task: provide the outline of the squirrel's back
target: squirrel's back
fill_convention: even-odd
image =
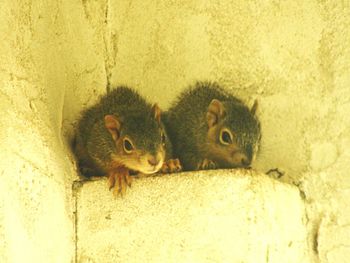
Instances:
[[[83,165],[94,164],[91,166],[105,170],[111,165],[112,159],[124,164],[128,168],[137,171],[154,170],[148,167],[148,159],[150,163],[157,163],[157,167],[161,165],[164,160],[164,153],[165,149],[162,145],[162,125],[159,120],[160,110],[156,104],[152,105],[143,98],[134,90],[128,87],[117,87],[104,96],[93,106],[83,112],[77,128],[76,143],[80,161]]]
[[[170,108],[168,112],[192,112],[196,113],[206,111],[206,108],[214,97],[219,100],[230,100],[239,104],[243,102],[232,95],[228,93],[221,87],[217,83],[213,82],[197,82],[195,85],[190,87],[181,93],[177,99]]]
[[[260,125],[254,115],[242,101],[227,92],[216,83],[206,82],[197,82],[194,86],[189,88],[180,94],[177,101],[171,106],[167,113],[166,124],[168,134],[173,142],[175,155],[179,156],[181,161],[186,169],[193,169],[197,166],[194,163],[201,159],[214,159],[220,168],[236,166],[236,161],[230,163],[230,155],[234,153],[239,147],[246,157],[245,164],[252,159],[253,152],[260,137]],[[220,135],[223,129],[229,129],[235,137],[238,146],[230,152],[224,145],[220,144]],[[208,127],[208,113],[214,99],[216,101],[212,107],[220,107],[216,109],[222,111],[221,115],[210,116],[214,118],[214,121],[217,125],[213,127]],[[245,159],[245,156],[240,159]]]
[[[112,90],[106,95],[102,96],[97,104],[83,112],[82,118],[79,123],[79,128],[80,132],[85,133],[90,129],[92,123],[94,123],[99,120],[103,120],[104,116],[110,114],[115,114],[121,116],[126,119],[130,115],[145,114],[151,111],[151,104],[147,103],[136,91],[128,87],[121,86]]]
[[[206,124],[204,122],[207,109],[213,98],[223,101],[230,101],[235,104],[239,105],[243,105],[242,101],[227,92],[215,82],[196,82],[196,84],[183,91],[172,105],[167,112],[165,121],[169,127],[180,127],[176,130],[181,130],[184,135],[191,138],[199,133],[197,132],[204,133],[203,128],[205,129]],[[171,129],[167,132],[173,135],[172,137],[177,137],[174,129]],[[171,118],[171,124],[169,122]],[[180,139],[174,139],[177,141]]]

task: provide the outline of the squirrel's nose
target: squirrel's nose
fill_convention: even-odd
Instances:
[[[159,162],[159,160],[158,160],[153,156],[148,159],[148,163],[153,166],[156,166]]]

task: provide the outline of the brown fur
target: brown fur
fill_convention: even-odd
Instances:
[[[127,87],[118,87],[102,97],[98,103],[90,108],[83,112],[82,117],[79,122],[77,131],[75,152],[79,160],[80,167],[85,176],[97,176],[108,175],[110,186],[114,186],[118,182],[118,192],[123,192],[126,186],[131,184],[131,177],[129,177],[129,172],[139,172],[149,174],[157,172],[161,169],[166,158],[171,157],[171,145],[165,133],[161,119],[161,111],[157,104],[152,105],[145,101],[137,92]],[[164,141],[164,136],[166,136],[166,141]],[[126,138],[129,142],[125,143]]]
[[[260,124],[255,114],[257,107],[257,103],[250,109],[239,99],[228,93],[217,84],[208,82],[197,82],[194,86],[184,91],[170,108],[167,113],[166,126],[168,134],[174,145],[174,155],[179,158],[185,170],[244,167],[248,167],[253,159],[260,139]]]

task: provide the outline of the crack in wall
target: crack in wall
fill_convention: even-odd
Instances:
[[[109,93],[111,88],[111,74],[112,76],[111,70],[113,66],[115,63],[113,57],[114,59],[114,50],[110,48],[111,35],[112,35],[109,22],[110,8],[110,1],[106,0],[105,4],[104,31],[104,35],[105,55],[105,62],[106,82],[106,89],[107,93]]]
[[[109,53],[107,42],[108,41],[107,36],[108,38],[108,25],[109,7],[109,0],[106,0],[105,13],[104,22],[105,30],[104,35],[105,53],[105,63],[106,81],[106,89],[108,94],[110,90],[110,82],[111,74],[108,61]]]
[[[306,211],[305,209],[306,221],[307,219],[306,225],[308,229],[308,237],[309,249],[308,249],[310,254],[313,258],[313,262],[317,263],[320,262],[319,245],[319,238],[320,226],[323,218],[321,214],[319,218],[310,219],[308,210],[305,206]]]
[[[82,182],[80,181],[74,181],[72,185],[72,189],[73,207],[73,211],[74,229],[74,263],[78,263],[78,208],[77,210],[78,202],[78,198],[77,196],[78,192],[82,185]]]
[[[90,24],[93,30],[97,33],[98,37],[98,41],[102,40],[101,45],[103,52],[104,67],[106,83],[106,89],[108,93],[112,86],[111,82],[112,74],[112,70],[115,65],[115,61],[117,46],[116,44],[118,39],[113,29],[111,21],[111,7],[112,3],[110,0],[106,0],[102,2],[97,2],[86,0],[82,0],[82,6],[84,14],[86,19]]]
[[[269,244],[266,249],[266,256],[265,261],[266,259],[266,263],[269,263]]]
[[[118,43],[119,37],[116,31],[112,29],[111,16],[111,10],[112,10],[111,6],[111,2],[110,0],[106,0],[105,4],[104,25],[104,37],[103,35],[105,50],[105,62],[106,82],[106,86],[107,94],[110,90],[113,83],[111,82],[112,76],[112,71],[116,64],[116,58],[118,50]]]
[[[313,250],[317,256],[318,259],[319,257],[319,250],[318,245],[319,247],[319,240],[318,242],[319,237],[319,233],[320,225],[322,221],[322,217],[319,221],[314,224],[314,228],[312,230],[312,236],[313,246]]]

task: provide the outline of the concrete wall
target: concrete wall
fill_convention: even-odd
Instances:
[[[8,1],[4,0],[0,10],[0,33],[2,40],[0,47],[0,147],[0,212],[0,253],[6,262],[22,262],[22,257],[32,262],[41,262],[48,258],[53,262],[69,262],[74,259],[74,206],[71,189],[71,182],[77,178],[68,145],[71,140],[75,123],[82,108],[92,104],[107,88],[120,84],[132,85],[152,101],[158,101],[164,109],[183,88],[199,79],[216,80],[250,104],[256,97],[259,101],[258,114],[261,120],[263,134],[261,148],[254,168],[263,171],[278,167],[284,174],[282,181],[299,185],[303,193],[307,207],[310,248],[313,252],[315,262],[345,262],[350,254],[348,201],[350,197],[350,151],[350,90],[350,4],[348,0],[329,1],[319,0],[301,1],[227,1],[149,1]]]
[[[96,31],[86,21],[81,3],[70,1],[2,1],[0,11],[0,33],[1,37],[0,54],[0,179],[0,262],[71,262],[75,259],[74,202],[72,195],[72,182],[76,175],[67,140],[72,123],[65,120],[74,120],[82,107],[96,92],[105,90],[105,76],[103,42]]]
[[[306,263],[311,262],[307,238],[305,207],[297,187],[287,184],[283,184],[262,174],[239,169],[237,170],[214,170],[146,178],[136,179],[125,198],[114,199],[110,192],[106,191],[107,179],[84,183],[77,188],[77,256],[78,262],[102,262],[106,263],[119,262],[233,262]]]
[[[111,82],[116,83],[127,83],[140,88],[144,95],[157,99],[166,108],[179,91],[198,79],[217,80],[250,105],[256,97],[259,102],[258,114],[262,123],[262,144],[255,166],[258,170],[265,171],[277,167],[285,174],[280,180],[298,185],[304,191],[309,214],[311,239],[317,243],[314,248],[316,260],[323,262],[345,262],[350,254],[349,224],[350,220],[349,204],[350,164],[349,160],[350,134],[350,38],[350,1],[244,1],[149,1],[130,1],[111,3],[110,22],[114,36],[114,48],[115,63],[111,70]]]

